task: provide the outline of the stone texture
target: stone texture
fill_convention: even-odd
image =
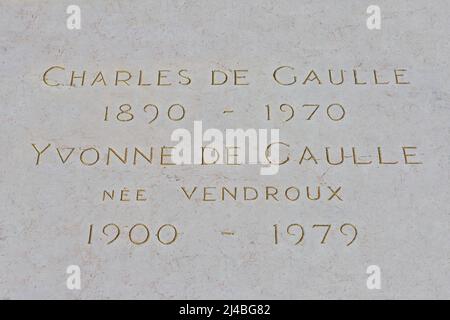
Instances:
[[[1,120],[0,197],[0,298],[106,299],[111,298],[192,299],[413,298],[449,298],[449,137],[449,1],[377,1],[382,13],[382,30],[370,32],[365,25],[367,3],[359,1],[223,1],[80,1],[83,28],[79,31],[66,29],[66,1],[3,1],[0,5]],[[423,165],[361,168],[346,166],[340,168],[285,166],[277,176],[260,176],[258,167],[164,167],[135,168],[120,165],[87,168],[73,163],[48,162],[36,167],[32,145],[118,147],[168,144],[171,131],[180,126],[191,127],[193,120],[203,120],[204,126],[218,128],[266,128],[264,104],[330,103],[336,101],[346,106],[348,115],[343,123],[294,121],[282,125],[274,122],[293,149],[305,146],[360,146],[373,149],[380,145],[392,150],[404,145],[416,145]],[[302,186],[319,184],[343,185],[345,201],[337,202],[211,202],[187,201],[179,190],[181,185]],[[42,85],[42,73],[51,65],[63,65],[69,70],[106,71],[146,69],[152,76],[157,69],[189,69],[194,82],[189,87],[52,88]],[[298,71],[335,69],[388,70],[407,68],[410,86],[303,86],[279,87],[270,80],[274,68],[281,65],[293,65]],[[186,121],[177,124],[163,119],[148,127],[142,119],[131,124],[103,123],[103,106],[123,103],[168,105],[179,102],[188,107]],[[345,247],[334,232],[327,245],[320,245],[319,235],[308,229],[303,246],[294,246],[286,236],[278,246],[273,246],[273,225],[332,223],[337,226],[348,221],[358,226],[359,237],[353,246]],[[151,243],[136,247],[126,241],[126,234],[109,246],[97,239],[92,245],[86,245],[89,224],[99,226],[112,222],[125,226],[143,222],[151,227]],[[208,87],[209,69],[249,69],[249,87]],[[150,200],[145,203],[101,203],[103,188],[147,188]],[[158,245],[153,235],[158,226],[170,222],[180,229],[179,239],[171,246]],[[382,290],[367,290],[365,268],[374,263],[382,269]],[[72,264],[81,266],[82,291],[67,290],[65,269]],[[222,110],[231,105],[236,112],[224,117]],[[232,229],[236,235],[227,238],[219,232]]]

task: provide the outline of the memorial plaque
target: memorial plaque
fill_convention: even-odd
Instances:
[[[372,5],[361,1],[73,1],[13,1],[0,3],[1,125],[0,295],[2,299],[449,299],[450,184],[449,1],[378,1]]]

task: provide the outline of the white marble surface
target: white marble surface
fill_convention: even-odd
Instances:
[[[1,133],[0,184],[0,297],[4,299],[31,298],[81,299],[122,298],[153,299],[194,298],[240,299],[363,298],[449,298],[449,231],[449,116],[449,1],[376,1],[382,11],[382,29],[370,32],[366,27],[366,2],[359,1],[203,1],[75,1],[81,8],[82,30],[66,29],[66,1],[9,1],[0,2]],[[277,176],[260,176],[258,167],[178,167],[114,165],[83,166],[74,158],[61,165],[54,147],[123,147],[168,145],[171,131],[180,126],[191,127],[193,120],[203,120],[204,126],[218,128],[266,128],[264,104],[330,103],[336,101],[347,107],[346,121],[335,123],[322,118],[315,121],[272,122],[269,126],[278,127],[298,159],[305,144],[314,148],[359,146],[373,155],[378,145],[396,153],[401,146],[416,146],[422,165],[406,165],[357,167],[301,166],[293,162],[283,167]],[[233,201],[215,202],[188,201],[180,191],[180,186],[313,186],[319,184],[343,187],[344,202]],[[105,77],[114,77],[114,70],[146,70],[153,80],[158,69],[189,69],[193,81],[191,86],[154,87],[46,87],[42,82],[42,73],[52,65],[65,66],[67,70],[105,71]],[[283,65],[294,66],[300,75],[313,68],[325,75],[329,68],[336,69],[390,72],[397,68],[406,68],[409,85],[277,86],[270,78],[275,67]],[[186,120],[179,124],[160,119],[151,127],[140,120],[129,124],[103,123],[103,106],[123,103],[168,105],[179,102],[187,106]],[[276,247],[273,243],[273,224],[301,223],[307,225],[330,223],[337,226],[348,221],[358,226],[358,239],[348,248],[334,232],[325,246],[320,244],[320,235],[306,228],[305,243],[296,247],[286,235]],[[143,222],[151,227],[151,243],[139,246],[131,245],[124,235],[109,246],[96,237],[91,245],[86,244],[89,224],[100,226],[112,222],[125,226]],[[208,87],[211,69],[249,69],[249,87]],[[105,188],[146,188],[149,201],[141,203],[105,203],[100,200]],[[181,234],[173,245],[165,246],[156,243],[154,229],[167,222],[176,225]],[[382,270],[382,290],[366,289],[366,268],[375,263]],[[66,289],[66,267],[73,264],[81,267],[82,290]],[[42,146],[52,143],[51,154],[37,167],[32,143]],[[224,116],[221,111],[230,105],[236,112]],[[235,231],[235,236],[221,236],[223,230]]]

